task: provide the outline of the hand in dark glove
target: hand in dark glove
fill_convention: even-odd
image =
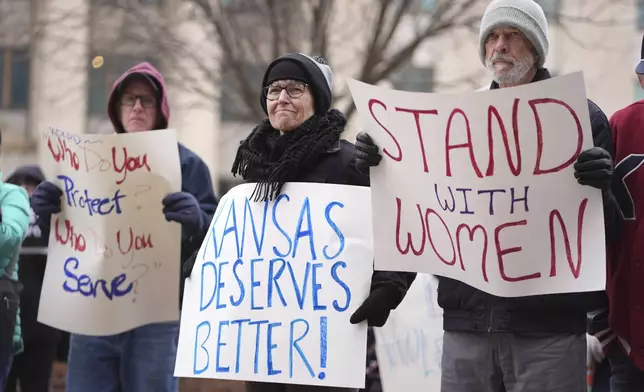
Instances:
[[[164,206],[163,212],[167,221],[172,221],[177,222],[183,225],[192,233],[199,234],[202,230],[204,222],[203,214],[199,205],[194,196],[186,192],[175,192],[177,193],[172,193],[163,198],[162,202]]]
[[[578,157],[574,166],[575,172],[574,174],[579,184],[591,186],[602,190],[606,190],[610,188],[614,168],[612,159],[609,153],[601,147],[594,147],[582,152]]]
[[[61,189],[51,182],[45,181],[37,186],[34,190],[31,197],[31,206],[35,214],[44,219],[49,219],[52,214],[59,213],[61,210],[61,197],[63,193]]]
[[[397,287],[390,285],[384,285],[373,288],[372,289],[369,295],[358,309],[350,316],[350,324],[357,324],[365,320],[368,320],[368,326],[381,327],[385,324],[393,307],[391,305],[400,295],[399,289]]]
[[[356,155],[355,157],[356,161],[355,165],[357,170],[364,175],[368,175],[370,167],[375,167],[380,163],[382,156],[379,152],[379,148],[365,131],[358,133],[355,144],[356,150]]]

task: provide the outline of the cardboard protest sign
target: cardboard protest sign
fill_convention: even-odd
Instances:
[[[366,353],[367,324],[353,325],[349,323],[350,316],[368,295],[373,267],[372,235],[370,230],[371,220],[368,188],[362,187],[307,183],[288,183],[280,196],[271,202],[256,202],[249,199],[256,184],[246,184],[235,187],[220,201],[211,225],[209,236],[204,240],[191,276],[185,284],[175,376],[347,387],[364,387],[364,364]]]
[[[386,324],[380,328],[374,328],[376,340],[376,350],[381,382],[384,392],[409,391],[440,391],[443,328],[442,311],[437,302],[437,288],[438,282],[435,276],[420,273],[417,277],[401,304],[391,314]]]
[[[62,212],[52,216],[47,264],[40,301],[38,321],[62,330],[89,335],[112,335],[149,323],[178,320],[179,268],[181,231],[179,224],[166,221],[162,211],[162,198],[181,189],[181,175],[176,135],[173,129],[117,135],[78,135],[51,128],[41,135],[45,146],[41,162],[49,180],[56,184],[62,191],[61,204]]]
[[[425,272],[453,278],[492,294],[509,297],[541,294],[603,290],[605,283],[605,247],[601,191],[577,184],[573,174],[573,166],[579,153],[593,146],[587,102],[581,72],[519,87],[461,94],[424,94],[389,90],[351,80],[349,84],[364,129],[370,132],[383,154],[382,163],[371,171],[372,201],[374,219],[375,269]]]

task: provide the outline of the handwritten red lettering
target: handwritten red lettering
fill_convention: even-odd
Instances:
[[[56,137],[57,142],[52,143],[52,138],[48,136],[48,148],[52,156],[56,162],[63,162],[68,161],[71,168],[77,171],[79,170],[80,164],[79,158],[77,154],[68,147],[66,141]],[[56,144],[56,149],[54,152],[54,144]]]
[[[421,151],[424,169],[425,174],[429,172],[429,171],[422,133],[420,122],[420,114],[429,114],[438,115],[438,110],[422,110],[408,109],[397,107],[394,109],[398,112],[412,113],[414,116]]]
[[[448,227],[444,220],[434,209],[428,208],[425,214],[425,218],[429,242],[433,250],[436,255],[441,261],[447,265],[454,265],[456,261],[456,252],[453,239]],[[442,224],[444,229],[448,236],[452,249],[452,259],[449,261],[440,254],[436,248],[432,239],[432,230],[430,229],[429,218],[430,215],[435,215],[439,219]]]
[[[126,248],[122,247],[121,236],[121,231],[119,230],[117,231],[116,236],[117,244],[120,252],[124,255],[132,252],[146,249],[153,248],[153,244],[151,238],[151,234],[143,235],[134,235],[132,228],[129,228],[129,238],[128,243]]]
[[[488,109],[488,140],[489,156],[488,167],[486,172],[486,176],[493,176],[495,167],[492,127],[492,121],[494,117],[499,125],[505,149],[508,163],[511,171],[514,176],[518,176],[521,172],[521,151],[519,141],[518,114],[518,109],[519,99],[515,99],[513,104],[512,117],[513,134],[514,138],[517,160],[516,167],[513,161],[508,139],[508,135],[501,117],[498,111],[494,106],[490,105]]]
[[[128,150],[124,147],[122,148],[123,152],[123,157],[121,165],[117,164],[116,147],[112,147],[112,165],[115,171],[123,174],[122,178],[116,182],[117,186],[124,182],[127,176],[128,172],[133,172],[139,169],[144,168],[149,172],[151,171],[147,161],[147,154],[143,154],[142,156],[137,156],[133,157],[128,155]]]
[[[83,252],[86,248],[86,241],[84,237],[81,233],[77,233],[69,220],[65,218],[64,224],[65,232],[65,236],[61,235],[59,225],[59,218],[57,217],[54,222],[55,230],[55,238],[58,243],[62,245],[69,245],[74,251]]]
[[[456,107],[451,113],[448,120],[445,136],[445,142],[446,176],[451,177],[452,175],[450,157],[451,150],[459,148],[468,148],[470,160],[473,168],[476,174],[479,178],[484,178],[478,166],[474,155],[470,125],[469,120],[464,111]],[[456,113],[462,116],[465,122],[465,128],[467,135],[467,143],[451,145],[450,142],[450,137],[452,126],[452,122]]]
[[[425,244],[426,238],[426,225],[420,205],[416,204],[418,211],[422,228],[422,235],[421,237],[422,241],[418,249],[415,248],[412,239],[412,235],[409,231],[407,234],[407,244],[404,250],[401,247],[400,240],[400,236],[402,209],[402,202],[400,198],[396,198],[397,208],[396,235],[396,243],[398,251],[403,255],[407,254],[411,248],[414,255],[421,255],[424,251]]]
[[[456,232],[456,239],[458,255],[460,260],[461,269],[465,272],[465,268],[461,251],[460,233],[463,229],[467,230],[470,241],[474,241],[474,237],[476,233],[476,231],[480,229],[484,237],[482,257],[481,263],[482,273],[485,282],[489,282],[487,272],[486,264],[488,245],[488,237],[487,232],[483,226],[479,224],[471,228],[466,224],[463,223],[458,226]]]
[[[551,248],[551,262],[550,277],[556,276],[556,249],[554,231],[554,223],[555,217],[558,221],[563,235],[563,240],[566,252],[567,260],[571,271],[575,279],[579,278],[582,261],[582,237],[583,219],[588,200],[587,198],[584,198],[580,204],[578,212],[577,227],[577,262],[575,266],[573,262],[570,243],[567,230],[560,213],[557,209],[550,212],[549,219],[549,224]]]
[[[513,282],[517,282],[541,277],[541,273],[538,272],[533,274],[516,277],[509,277],[505,272],[503,257],[505,255],[522,251],[522,247],[515,247],[503,249],[501,247],[499,235],[503,229],[518,226],[523,226],[527,225],[527,220],[520,220],[522,221],[510,222],[500,225],[495,229],[494,236],[499,267],[501,276],[504,281]]]
[[[401,147],[394,135],[378,120],[373,111],[373,105],[378,104],[386,110],[387,109],[386,105],[382,102],[376,99],[369,99],[369,110],[372,117],[385,132],[391,137],[395,144],[398,150],[398,155],[396,156],[391,155],[387,149],[383,148],[382,152],[395,161],[400,162],[403,156]]]
[[[550,98],[545,98],[541,99],[536,99],[528,101],[529,104],[533,112],[537,130],[537,157],[534,171],[534,175],[539,175],[558,172],[566,168],[575,162],[576,158],[581,151],[583,144],[583,130],[579,118],[573,109],[569,105],[562,101]],[[543,130],[537,109],[537,105],[543,104],[557,104],[566,108],[572,116],[576,124],[578,135],[576,151],[568,160],[556,167],[548,169],[541,169],[541,160],[543,153]]]

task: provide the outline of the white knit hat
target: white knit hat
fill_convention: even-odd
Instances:
[[[487,7],[483,16],[480,27],[479,42],[479,53],[481,61],[485,66],[485,41],[492,30],[499,27],[513,27],[521,31],[532,44],[538,55],[538,68],[543,67],[549,50],[548,35],[548,25],[546,17],[543,10],[539,4],[532,0],[493,0]]]

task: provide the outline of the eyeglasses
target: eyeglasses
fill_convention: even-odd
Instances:
[[[137,100],[140,100],[141,104],[144,108],[156,108],[156,98],[152,96],[148,95],[136,95],[128,93],[123,93],[120,99],[121,105],[131,107],[135,106]]]
[[[302,83],[296,84],[290,84],[285,86],[275,85],[268,86],[264,87],[264,94],[268,100],[272,101],[277,100],[280,96],[282,91],[286,90],[287,95],[291,98],[297,98],[301,97],[305,93],[305,88],[309,85]]]

